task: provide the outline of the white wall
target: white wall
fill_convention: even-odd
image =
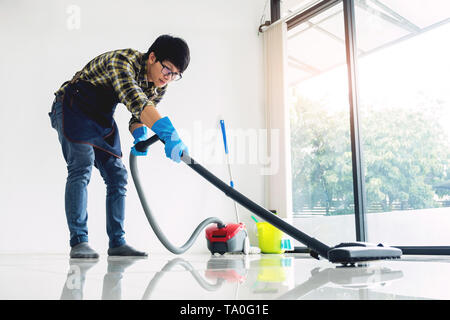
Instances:
[[[5,0],[0,2],[0,37],[1,41],[0,62],[0,149],[0,252],[53,252],[69,253],[69,236],[64,213],[64,195],[66,167],[55,132],[51,127],[48,115],[55,90],[96,55],[111,50],[131,47],[145,52],[158,35],[168,33],[184,38],[191,48],[191,63],[182,80],[171,85],[159,108],[161,114],[169,116],[190,149],[190,155],[227,182],[228,178],[218,120],[222,114],[229,130],[250,128],[256,130],[264,127],[262,48],[262,38],[257,31],[266,0],[130,0],[126,1],[88,0]],[[178,165],[164,157],[162,145],[154,145],[150,151],[151,156],[139,161],[140,172],[151,205],[163,230],[174,243],[181,245],[200,221],[210,216],[217,216],[226,221],[234,221],[233,202],[182,163]],[[126,239],[133,246],[150,252],[166,252],[150,228],[140,205],[130,174],[129,181],[125,223]],[[101,253],[107,253],[107,240],[105,223],[105,188],[98,171],[94,169],[89,187],[88,220],[90,244]],[[243,161],[232,166],[237,189],[258,203],[264,204],[264,179],[258,163]],[[127,130],[130,113],[120,104],[115,116],[121,133],[124,163],[128,168],[128,153],[133,141]],[[203,233],[189,252],[207,252]],[[241,207],[241,220],[251,225],[250,215]]]

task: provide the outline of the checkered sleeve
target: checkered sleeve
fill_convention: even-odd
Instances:
[[[156,106],[162,99],[165,93],[166,93],[167,85],[165,86],[157,89],[157,91],[156,95],[150,98],[150,100],[153,104],[156,108]],[[129,122],[129,129],[131,129],[131,126],[136,123],[143,123],[133,114]]]
[[[141,89],[136,80],[136,74],[132,64],[127,58],[127,57],[119,53],[116,53],[111,56],[107,64],[108,75],[109,75],[112,85],[118,97],[120,102],[124,104],[131,113],[133,118],[140,119],[141,112],[146,105],[150,104],[154,104]]]

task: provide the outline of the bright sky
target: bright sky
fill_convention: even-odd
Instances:
[[[450,90],[450,24],[445,24],[420,35],[373,53],[368,56],[359,59],[358,63],[360,88],[359,95],[361,103],[370,102],[374,107],[393,106],[411,106],[417,104],[418,100],[416,94],[422,92],[445,101],[446,113],[442,119],[444,128],[447,128],[450,137]],[[313,100],[325,100],[331,112],[348,108],[347,71],[346,66],[344,65],[319,76],[300,83],[297,88],[302,95]]]

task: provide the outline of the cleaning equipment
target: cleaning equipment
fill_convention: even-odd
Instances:
[[[181,254],[188,250],[194,243],[201,231],[211,223],[216,223],[219,225],[224,226],[223,222],[219,218],[213,217],[208,218],[202,221],[196,228],[185,244],[180,247],[173,245],[167,238],[160,228],[155,218],[154,217],[148,204],[141,185],[137,165],[136,157],[133,150],[132,150],[130,154],[130,169],[135,186],[145,214],[149,223],[153,230],[156,235],[160,241],[166,248],[166,249],[175,254]],[[139,148],[139,144],[144,142],[140,142],[134,146],[138,152],[143,152],[148,148]]]
[[[320,256],[328,260],[333,263],[340,263],[346,265],[364,261],[391,259],[399,259],[403,252],[397,248],[363,242],[351,242],[338,244],[334,247],[330,247],[316,239],[309,236],[264,208],[249,199],[239,192],[222,181],[197,162],[187,154],[183,154],[180,159],[204,178],[231,198],[247,209],[287,234],[305,245],[310,249],[310,253],[312,257],[319,259]],[[135,147],[138,151],[143,152],[146,148],[160,139],[156,134],[147,140],[137,143]],[[133,160],[134,156],[130,154],[130,163]],[[133,174],[133,179],[137,178],[137,174]]]
[[[222,134],[224,145],[225,152],[226,156],[228,169],[230,181],[230,185],[233,189],[234,187],[234,182],[232,176],[231,167],[229,157],[229,152],[226,133],[225,124],[224,120],[220,120],[220,123]],[[236,218],[238,222],[240,221],[238,213],[238,209],[236,201],[234,201],[235,212],[236,214]],[[256,222],[257,222],[256,218],[254,216],[250,217]]]
[[[284,253],[285,249],[281,247],[283,232],[269,223],[267,222],[259,222],[255,225],[257,226],[257,230],[258,244],[260,249],[262,253],[270,253],[279,254]]]
[[[249,254],[248,234],[244,224],[242,223],[235,224],[233,223],[227,225],[219,224],[218,222],[217,226],[211,226],[206,228],[205,233],[206,231],[207,246],[212,254],[216,253],[223,254],[227,252],[242,252],[245,254]]]
[[[227,161],[228,173],[229,171],[230,185],[233,189],[234,187],[234,182],[232,176],[231,167],[229,158],[229,154],[227,140],[226,133],[225,124],[224,120],[220,120],[220,122],[222,134],[224,146]],[[237,204],[235,200],[234,203],[234,205],[236,217],[236,221],[238,222],[240,221],[239,217]]]
[[[260,249],[262,253],[275,253],[279,254],[288,251],[292,250],[292,246],[291,241],[283,232],[267,222],[256,222],[256,232],[258,239],[258,244]],[[277,210],[268,210],[271,212],[277,216]]]
[[[226,252],[242,252],[245,254],[249,254],[250,248],[248,233],[244,224],[240,222],[237,205],[237,204],[234,200],[234,204],[236,219],[236,223],[234,224],[223,225],[217,224],[217,226],[211,226],[206,229],[206,236],[208,248],[212,254],[216,253],[223,254]],[[231,171],[226,133],[224,120],[220,120],[221,127],[224,146],[227,162],[231,188],[234,188],[234,184]]]
[[[138,141],[133,147],[130,154],[130,169],[135,186],[145,214],[150,225],[161,243],[171,252],[175,254],[181,254],[187,251],[194,243],[202,230],[211,224],[217,224],[209,227],[206,231],[207,245],[212,254],[217,253],[223,254],[227,252],[236,253],[234,252],[241,252],[248,255],[250,249],[248,235],[245,225],[241,223],[225,225],[218,217],[211,217],[206,219],[199,224],[184,245],[177,247],[171,243],[162,231],[152,213],[145,196],[140,182],[136,159],[137,155],[146,154],[147,147],[142,148],[141,145],[152,140],[148,139],[144,141]],[[171,126],[170,120],[166,117],[161,119],[168,123],[161,122],[162,131],[169,131],[165,128]],[[157,135],[154,135],[153,138],[159,139]]]

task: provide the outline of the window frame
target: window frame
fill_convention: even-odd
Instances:
[[[359,113],[358,80],[358,70],[357,61],[358,59],[356,41],[355,10],[355,0],[323,0],[295,15],[287,18],[286,22],[288,31],[292,29],[311,18],[342,2],[343,3],[345,34],[346,61],[347,65],[350,114],[350,132],[352,156],[353,187],[355,211],[355,215],[356,241],[367,241],[367,222],[366,215],[367,205],[366,200],[364,166],[362,143],[360,128]],[[394,246],[403,250],[403,254],[428,255],[450,255],[450,246]],[[271,10],[279,5],[279,1],[271,1]],[[280,19],[278,7],[276,16],[272,16],[272,24],[275,19]]]

